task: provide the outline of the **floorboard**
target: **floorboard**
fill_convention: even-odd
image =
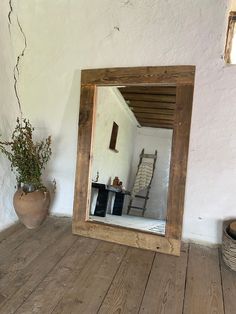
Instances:
[[[95,250],[99,243],[97,240],[80,237],[78,238],[67,253],[43,281],[39,285],[17,312],[17,314],[45,313],[51,313],[56,306],[64,295],[67,290],[73,287],[74,281],[78,276],[81,271],[85,266],[88,260]]]
[[[22,269],[24,268],[44,250],[48,246],[56,240],[59,235],[63,232],[66,227],[65,220],[61,221],[56,219],[52,221],[49,218],[42,226],[34,230],[29,230],[25,229],[26,232],[30,231],[29,236],[25,237],[25,233],[21,234],[15,234],[18,244],[13,251],[8,249],[8,246],[1,249],[2,253],[0,257],[0,288],[14,276]],[[11,240],[11,245],[13,242]]]
[[[151,269],[155,253],[150,251],[140,250],[142,249],[129,248],[127,253],[114,279],[108,292],[98,313],[100,314],[121,313],[137,313],[145,290],[146,285]]]
[[[219,260],[218,249],[209,248],[192,244],[190,245],[188,266],[186,288],[184,304],[184,314],[224,314],[222,291],[220,269],[219,264]]]
[[[55,308],[52,313],[64,314],[73,313],[77,314],[80,313],[96,313],[106,293],[127,250],[127,247],[106,242],[101,242],[80,274],[74,279],[74,283],[72,288],[68,290],[62,299]]]
[[[2,252],[5,248],[5,253],[9,254],[19,247],[22,243],[28,239],[34,234],[38,231],[26,229],[26,228],[22,226],[24,225],[18,224],[17,225],[15,232],[9,234],[9,236],[7,236],[8,231],[4,232],[5,235],[2,238],[0,244],[0,249]]]
[[[64,255],[76,239],[76,236],[74,236],[68,231],[72,229],[68,225],[63,233],[57,238],[56,243],[53,243],[44,249],[39,256],[38,256],[24,269],[18,273],[5,284],[1,286],[0,290],[0,294],[5,297],[4,301],[0,305],[0,313],[7,314],[14,313],[23,303],[30,295],[38,285],[53,268]]]
[[[0,244],[6,240],[17,231],[19,230],[23,230],[24,228],[24,226],[20,223],[18,222],[14,224],[4,230],[0,232]]]
[[[151,273],[149,280],[140,309],[140,313],[144,314],[152,314],[156,313],[169,314],[177,314],[182,313],[183,308],[184,296],[185,283],[186,271],[188,255],[188,245],[184,245],[181,251],[180,257],[170,256],[162,254],[156,254]]]
[[[176,257],[128,247],[93,239],[71,235],[71,220],[62,218],[49,218],[41,227],[35,230],[27,230],[21,224],[17,224],[0,233],[0,314],[64,314],[96,314],[130,313],[137,314],[236,314],[236,273],[229,269],[220,258],[219,250],[197,245],[183,245],[180,257]]]

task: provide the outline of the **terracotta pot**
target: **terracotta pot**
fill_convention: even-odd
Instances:
[[[45,190],[37,190],[33,192],[25,193],[22,189],[18,189],[14,195],[13,202],[16,213],[20,220],[27,228],[32,229],[38,227],[45,219],[47,217],[50,203],[50,196],[49,191]]]

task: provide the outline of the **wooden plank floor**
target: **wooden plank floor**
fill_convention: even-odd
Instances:
[[[180,257],[169,256],[92,239],[71,235],[71,220],[66,218],[49,218],[38,230],[27,230],[20,223],[0,233],[0,314],[60,313],[91,314],[95,313],[104,314],[116,313],[177,314],[236,314],[236,273],[227,268],[222,261],[218,250],[196,245],[183,245]]]

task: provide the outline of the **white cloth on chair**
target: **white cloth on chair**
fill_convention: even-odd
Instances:
[[[134,198],[136,194],[148,187],[149,183],[150,184],[153,173],[153,162],[145,162],[143,161],[140,165],[138,170],[133,188],[131,194],[131,198]]]

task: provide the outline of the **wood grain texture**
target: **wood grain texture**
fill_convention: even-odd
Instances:
[[[95,86],[89,86],[83,87],[82,85],[81,90],[81,99],[79,121],[78,144],[77,158],[76,175],[75,180],[74,203],[73,217],[74,221],[81,220],[85,221],[87,217],[86,209],[88,209],[89,205],[89,200],[91,192],[91,180],[90,176],[91,168],[91,157],[92,153],[91,148],[93,136],[93,127],[95,116],[95,104],[94,100],[95,94]]]
[[[161,86],[127,86],[125,87],[120,87],[119,90],[128,105],[133,112],[136,118],[142,127],[144,122],[147,127],[154,127],[161,128],[165,127],[165,121],[169,123],[168,128],[170,127],[173,128],[173,122],[175,114],[175,111],[169,109],[168,105],[176,102],[176,87]],[[147,106],[146,108],[141,107],[142,111],[141,112],[134,106],[138,102],[142,102],[146,104],[152,104],[156,105],[158,103],[166,104],[166,107],[162,108],[161,113],[159,108],[151,107],[151,108]],[[140,107],[137,108],[140,109]]]
[[[170,254],[179,256],[180,252],[180,240],[171,239],[161,236],[154,234],[142,232],[133,229],[118,227],[110,225],[98,223],[90,222],[81,222],[77,222],[73,224],[73,232],[82,236],[95,238],[106,241],[110,241],[115,243],[124,244],[134,247],[138,248],[151,250],[156,252]]]
[[[220,271],[219,264],[219,260],[218,249],[210,249],[206,247],[201,247],[197,245],[190,245],[188,266],[186,288],[184,308],[184,314],[224,314]]]
[[[134,101],[133,99],[131,108],[139,108],[156,109],[170,109],[174,110],[175,108],[175,103],[171,103],[155,102],[138,101]]]
[[[67,226],[64,231],[57,240],[57,243],[53,243],[41,252],[41,254],[30,263],[24,271],[24,269],[18,273],[5,284],[0,286],[0,294],[6,296],[4,300],[0,305],[0,313],[4,313],[13,314],[23,303],[26,298],[31,294],[33,290],[46,276],[53,268],[58,261],[62,258],[73,243],[77,238],[69,233],[70,227],[71,226]]]
[[[59,219],[63,222],[58,224],[58,219],[49,219],[47,226],[52,231],[48,238],[52,237],[57,239],[46,248],[32,261],[19,271],[17,275],[8,280],[0,289],[0,314],[16,313],[21,314],[41,313],[45,314],[58,313],[97,313],[100,309],[100,313],[134,313],[167,314],[234,314],[236,305],[236,273],[227,268],[221,261],[221,269],[219,260],[218,250],[191,244],[189,256],[184,244],[179,258],[127,247],[82,237],[71,236],[71,221],[67,219]],[[15,232],[15,236],[21,242],[25,235]],[[49,225],[56,224],[63,231],[58,236],[58,230]],[[30,252],[34,252],[34,241],[31,241],[32,246],[27,248]],[[8,247],[0,247],[0,257]],[[32,230],[31,236],[38,234],[37,230]],[[181,306],[184,301],[184,308],[183,313]],[[225,313],[223,307],[223,294],[224,298]],[[187,272],[186,286],[184,284]],[[219,275],[221,270],[222,281]],[[11,247],[12,239],[9,243]]]
[[[133,100],[137,101],[154,102],[158,102],[175,103],[176,99],[176,96],[174,95],[162,95],[154,94],[156,95],[150,94],[132,93],[127,93],[123,92],[122,94],[125,99],[131,102],[131,106]]]
[[[138,120],[147,119],[152,122],[159,121],[159,120],[164,122],[167,121],[171,123],[174,121],[174,114],[175,113],[166,115],[165,113],[163,114],[157,113],[141,112],[142,113],[135,112],[135,116],[136,116]]]
[[[225,62],[230,64],[231,62],[231,56],[232,46],[235,28],[236,18],[236,12],[232,11],[231,11],[229,15],[228,22],[228,26],[226,40],[225,51],[224,56]]]
[[[151,109],[147,108],[137,107],[138,108],[132,107],[132,112],[136,115],[141,113],[156,114],[162,114],[170,116],[173,116],[174,114],[174,110],[170,109],[158,109],[160,108],[156,109],[150,108]]]
[[[66,226],[65,223],[66,220],[53,220],[53,222],[50,218],[45,221],[43,225],[38,228],[34,230],[29,230],[30,237],[24,238],[25,233],[18,235],[18,233],[15,233],[15,237],[17,240],[19,245],[13,249],[14,251],[9,250],[8,246],[4,249],[0,250],[4,253],[0,257],[0,271],[1,275],[0,282],[0,286],[1,288],[8,284],[11,278],[12,278],[24,268],[42,252],[45,248],[51,244],[56,241],[57,237],[63,232]],[[11,244],[14,242],[12,240]],[[31,249],[34,248],[34,250]]]
[[[24,224],[22,224],[18,222],[14,224],[4,230],[3,229],[0,233],[0,244],[5,241],[12,235],[19,230],[21,230],[25,229],[23,225]]]
[[[222,278],[223,298],[224,302],[225,314],[235,314],[236,310],[236,272],[232,271],[229,267],[224,264],[221,254],[220,256],[221,274]]]
[[[193,84],[194,80],[195,66],[188,65],[190,66],[177,66],[143,67],[137,67],[98,69],[90,70],[90,69],[82,71],[81,80],[82,84],[92,84],[100,86],[113,85],[123,85],[130,84],[128,85],[145,84],[156,84],[175,85],[176,83],[189,84]]]
[[[17,230],[12,234],[8,234],[10,235],[6,237],[4,234],[2,237],[2,240],[0,244],[0,249],[2,249],[7,248],[7,249],[9,253],[12,251],[13,251],[28,239],[30,238],[33,233],[31,232],[33,231],[28,229],[24,227],[22,228],[17,228]],[[4,233],[5,234],[5,230]]]
[[[129,93],[134,94],[132,93],[141,94],[149,94],[156,95],[154,94],[161,95],[176,95],[176,86],[127,86],[119,88],[120,92],[124,91],[126,94]]]
[[[157,125],[162,124],[169,124],[173,126],[173,120],[169,119],[169,117],[168,117],[165,119],[155,119],[143,117],[139,117],[141,118],[138,118],[138,120],[142,126],[142,123],[150,123],[150,125],[155,124]],[[161,129],[161,126],[160,127]]]
[[[182,86],[177,86],[176,103],[175,117],[172,141],[172,147],[170,167],[169,186],[168,191],[167,214],[166,236],[170,238],[181,239],[182,233],[182,225],[184,206],[185,186],[186,180],[187,166],[189,143],[192,110],[193,90],[193,86],[190,85],[186,86],[180,85]]]
[[[178,314],[182,313],[184,300],[185,280],[187,264],[188,252],[188,245],[186,245],[182,248],[180,257],[169,256],[165,255],[156,254],[152,269],[149,280],[147,285],[142,303],[140,309],[139,313],[146,314]]]
[[[73,232],[82,235],[127,245],[153,250],[158,252],[179,255],[180,251],[180,243],[182,228],[182,223],[184,200],[184,195],[188,150],[189,131],[190,127],[195,67],[193,66],[171,66],[169,67],[148,67],[126,68],[96,69],[82,71],[81,80],[81,98],[79,130],[76,175],[74,204],[73,225]],[[171,94],[167,95],[162,95],[158,102],[154,101],[154,106],[148,108],[157,109],[165,108],[175,110],[174,119],[161,120],[153,119],[153,127],[174,128],[174,144],[172,150],[172,166],[170,170],[170,192],[168,198],[168,202],[166,236],[162,237],[156,236],[155,240],[153,234],[141,231],[130,230],[117,226],[114,227],[88,221],[89,211],[89,202],[91,191],[91,165],[92,153],[91,149],[95,120],[95,92],[97,86],[111,86],[116,85],[120,86],[129,85],[149,86],[158,84],[162,84],[169,87],[175,87],[177,84],[176,96]],[[147,101],[137,101],[133,106],[140,107],[140,103],[147,103]],[[151,125],[142,118],[143,125],[149,126]],[[164,103],[163,100],[167,100],[171,103]],[[170,107],[162,107],[167,104]],[[174,102],[176,99],[176,106]]]
[[[98,313],[100,314],[123,313],[138,313],[140,305],[145,289],[149,274],[150,273],[155,253],[136,249],[130,247],[114,279],[108,292]]]
[[[96,313],[99,308],[106,293],[127,250],[126,246],[121,246],[110,243],[103,242],[98,247],[91,258],[78,276],[74,279],[74,283],[72,288],[68,290],[62,299],[58,304],[53,311],[53,313],[63,314],[91,313]]]
[[[99,243],[97,240],[78,237],[67,253],[60,261],[55,267],[34,291],[19,309],[16,313],[18,314],[45,313],[51,313],[56,306],[64,295],[66,291],[73,287],[75,278],[77,278],[79,274],[85,266],[91,256],[94,252]]]

